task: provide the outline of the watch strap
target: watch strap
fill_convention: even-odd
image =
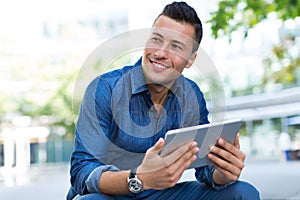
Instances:
[[[142,180],[139,180],[136,174],[136,172],[137,168],[134,168],[130,170],[130,172],[129,176],[127,180],[128,188],[130,191],[131,192],[136,194],[142,192],[143,190],[143,185],[141,181]]]
[[[137,168],[134,168],[130,170],[129,178],[134,178],[136,175]]]

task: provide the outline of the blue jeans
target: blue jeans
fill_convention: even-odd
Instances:
[[[252,200],[256,200],[260,199],[259,193],[256,188],[246,182],[238,181],[236,183],[229,185],[225,188],[221,190],[215,190],[204,184],[196,181],[192,181],[188,182],[180,183],[171,188],[163,190],[157,191],[148,196],[141,197],[137,196],[135,197],[124,195],[126,196],[110,196],[98,193],[89,194],[81,196],[77,195],[73,200],[128,200],[133,199],[156,200],[186,200],[184,199],[193,200],[197,200],[201,199],[206,200],[231,200],[235,199]]]

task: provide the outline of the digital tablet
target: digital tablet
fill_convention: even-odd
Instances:
[[[233,143],[236,136],[241,127],[242,121],[241,119],[233,119],[229,120],[207,124],[171,130],[168,131],[165,136],[165,148],[159,153],[162,157],[166,156],[173,152],[176,149],[182,145],[192,141],[196,141],[200,150],[198,154],[197,159],[193,162],[189,168],[199,167],[210,164],[210,161],[207,156],[209,152],[209,148],[217,143],[217,139],[222,138],[231,143]]]

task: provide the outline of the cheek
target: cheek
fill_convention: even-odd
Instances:
[[[181,72],[187,65],[188,64],[188,60],[182,57],[177,57],[173,59],[173,67],[174,65],[176,69]]]
[[[146,46],[144,49],[144,55],[149,55],[154,53],[155,52],[155,48],[153,47]]]

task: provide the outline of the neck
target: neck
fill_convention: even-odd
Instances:
[[[160,115],[165,101],[167,97],[169,90],[170,89],[161,85],[153,84],[148,84],[148,87],[151,93],[151,98],[154,105],[159,114]]]

